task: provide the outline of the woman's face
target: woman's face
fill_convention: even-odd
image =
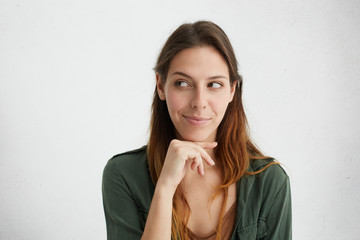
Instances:
[[[161,100],[165,100],[169,111],[170,117],[176,129],[176,134],[178,138],[183,140],[200,142],[209,141],[215,141],[216,133],[219,125],[222,120],[228,105],[233,99],[236,84],[230,85],[229,76],[229,72],[227,64],[223,57],[212,47],[208,46],[186,49],[178,53],[172,60],[165,83],[161,83],[160,77],[157,73],[157,89]]]

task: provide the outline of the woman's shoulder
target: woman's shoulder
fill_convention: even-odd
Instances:
[[[273,158],[266,158],[264,159],[251,159],[249,164],[248,175],[239,181],[238,190],[238,222],[237,231],[240,237],[249,238],[249,233],[260,238],[273,239],[290,239],[287,235],[291,226],[291,194],[289,178],[282,166]],[[249,226],[253,226],[251,229]]]
[[[142,162],[146,162],[146,150],[147,146],[143,146],[143,147],[129,151],[124,152],[119,154],[114,155],[108,162],[108,164],[117,165],[121,165],[122,167],[138,165],[139,164]]]
[[[251,159],[250,161],[249,172],[255,172],[260,171],[259,173],[255,175],[257,181],[261,181],[265,184],[277,185],[281,185],[285,183],[289,178],[286,172],[279,162],[275,160],[277,159],[271,158],[266,158],[262,159]]]
[[[109,160],[108,161],[105,167],[104,172],[117,172],[117,174],[125,175],[130,176],[134,176],[140,174],[147,174],[148,167],[147,160],[147,150],[146,152],[147,147],[143,145],[143,147],[130,151],[129,151],[115,155]]]
[[[146,212],[149,208],[154,190],[154,185],[151,179],[147,161],[147,149],[145,145],[144,147],[130,151],[115,155],[108,161],[104,169],[102,182],[104,199],[105,197],[108,201],[112,200],[114,205],[125,202],[130,205],[129,201],[135,203],[138,209],[142,209]]]

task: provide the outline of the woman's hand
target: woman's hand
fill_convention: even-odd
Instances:
[[[212,149],[217,146],[217,142],[193,142],[174,140],[170,143],[162,170],[158,179],[146,223],[143,235],[141,239],[143,240],[154,239],[158,240],[167,239],[165,240],[171,239],[172,206],[172,199],[177,187],[189,169],[196,171],[199,175],[204,175],[204,170],[203,159],[208,165],[213,166],[215,163],[205,149]]]
[[[204,149],[212,149],[217,146],[217,142],[193,142],[177,140],[172,140],[169,146],[162,170],[157,184],[165,187],[170,190],[174,192],[181,181],[185,175],[190,166],[191,169],[195,171],[196,170],[200,175],[204,175],[204,170],[203,159],[208,165],[212,166],[216,163]]]

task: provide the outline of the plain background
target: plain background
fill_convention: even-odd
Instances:
[[[151,100],[155,81],[153,69],[157,55],[169,34],[183,23],[202,19],[214,21],[224,29],[233,44],[244,80],[244,101],[252,136],[264,153],[276,157],[283,165],[291,178],[293,205],[293,239],[359,239],[358,217],[360,213],[359,174],[360,137],[358,125],[360,121],[360,1],[320,0],[221,1],[217,0],[149,1],[19,0],[0,0],[0,239],[62,240],[67,239],[106,239],[105,225],[101,197],[101,179],[104,166],[112,155],[142,146],[147,142]]]

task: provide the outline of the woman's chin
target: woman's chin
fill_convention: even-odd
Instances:
[[[215,134],[214,136],[207,134],[181,134],[177,133],[176,135],[179,140],[189,141],[194,142],[214,142],[215,140]]]

